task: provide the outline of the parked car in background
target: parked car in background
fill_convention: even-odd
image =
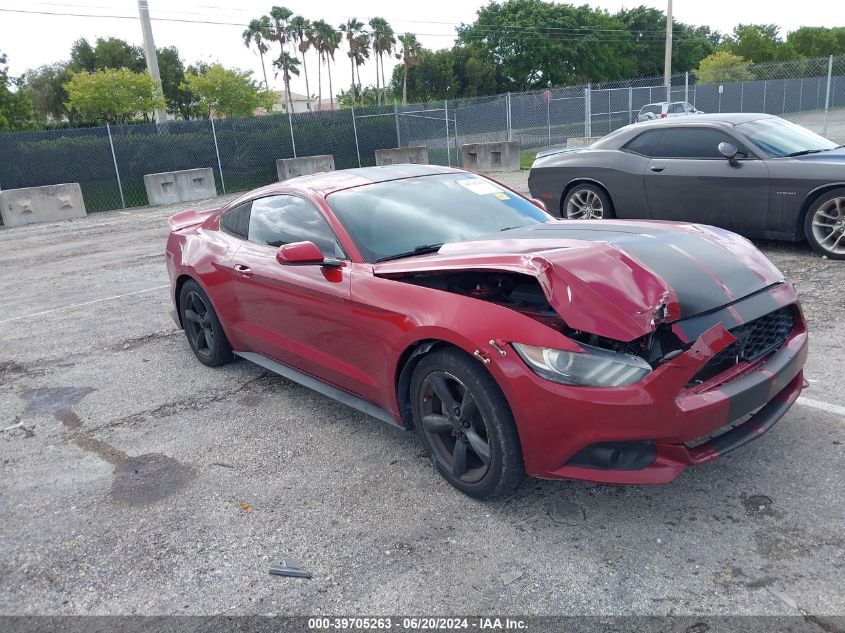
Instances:
[[[476,498],[506,494],[528,475],[621,483],[666,483],[690,466],[706,463],[760,436],[784,414],[802,390],[808,336],[794,287],[751,243],[729,232],[714,228],[663,223],[557,221],[532,202],[500,184],[463,170],[424,165],[393,165],[299,177],[247,193],[221,209],[182,212],[171,217],[166,256],[177,320],[199,362],[214,367],[239,356],[403,429],[415,428],[437,471],[456,488]],[[314,459],[327,458],[318,445]],[[306,407],[300,423],[309,425]]]
[[[688,103],[680,102],[661,102],[649,104],[642,107],[633,122],[641,122],[674,117],[696,114],[702,114],[703,112],[698,110]]]
[[[845,259],[845,149],[830,140],[774,115],[749,114],[707,114],[629,125],[610,134],[586,148],[540,152],[529,174],[529,189],[554,215],[572,219],[604,219],[609,218],[678,220],[709,224],[733,230],[747,236],[795,241],[806,239],[816,251],[830,258]]]

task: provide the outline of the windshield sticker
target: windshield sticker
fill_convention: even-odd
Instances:
[[[511,199],[505,194],[500,192],[494,194],[497,199],[502,200],[507,200]]]
[[[492,183],[479,178],[470,178],[455,181],[458,184],[478,195],[485,195],[502,193],[501,189]]]

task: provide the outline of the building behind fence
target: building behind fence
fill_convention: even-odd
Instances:
[[[9,189],[72,182],[80,183],[89,212],[147,205],[143,174],[203,167],[213,168],[218,193],[244,191],[276,181],[275,159],[333,153],[337,169],[375,165],[374,150],[394,147],[425,145],[432,164],[460,165],[460,146],[466,143],[518,140],[523,151],[563,143],[570,137],[598,137],[631,122],[644,104],[660,101],[687,101],[704,112],[763,112],[782,116],[845,144],[845,56],[750,66],[748,81],[700,84],[688,73],[673,76],[670,88],[655,77],[519,93],[417,104],[217,120],[172,121],[163,125],[141,124],[0,134],[0,188]]]

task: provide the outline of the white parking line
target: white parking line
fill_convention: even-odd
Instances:
[[[30,314],[15,317],[3,320],[0,320],[0,324],[3,324],[25,319],[41,316],[65,310],[69,310],[94,304],[139,294],[146,293],[168,288],[170,284],[131,292],[102,298],[52,309]]]
[[[845,407],[838,405],[810,398],[801,395],[796,402],[797,404],[821,410],[845,417]]]

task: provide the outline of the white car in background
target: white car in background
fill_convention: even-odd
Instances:
[[[642,107],[636,117],[635,122],[640,122],[654,120],[660,118],[665,118],[697,114],[703,114],[689,103],[677,101],[678,102],[661,102],[648,104]]]

